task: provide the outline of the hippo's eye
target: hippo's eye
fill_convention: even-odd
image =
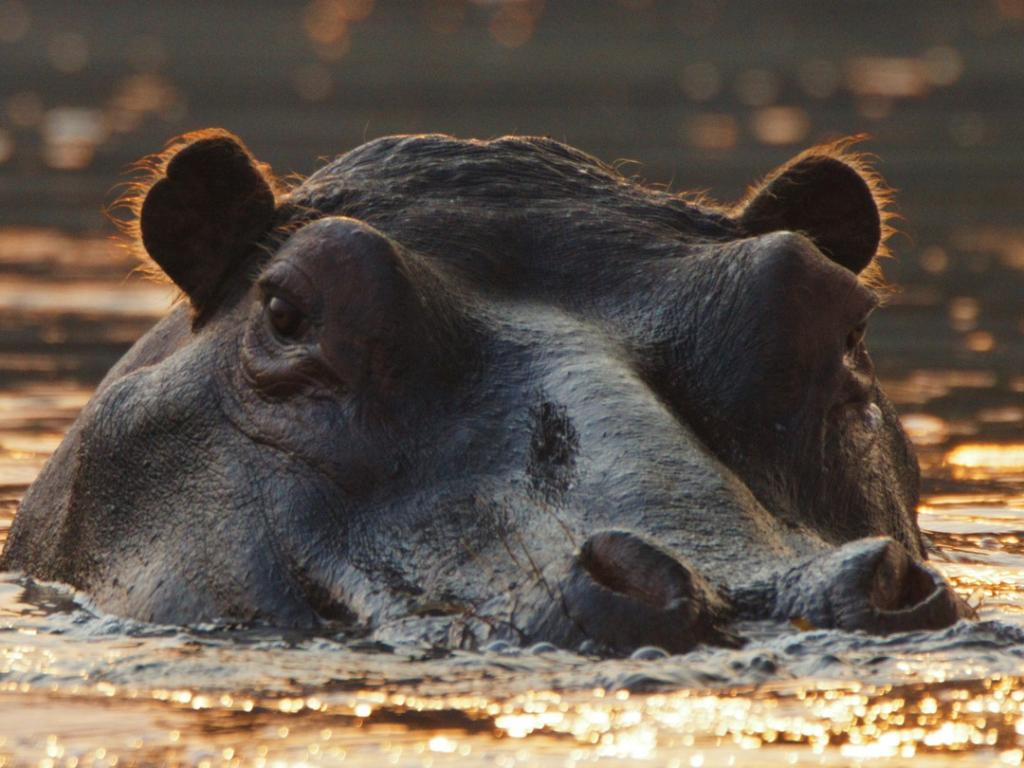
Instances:
[[[846,348],[847,352],[855,350],[862,341],[864,337],[866,329],[866,322],[862,322],[851,330],[848,334],[846,340]]]
[[[293,304],[280,296],[272,296],[266,301],[265,309],[270,325],[279,336],[285,339],[291,339],[299,335],[305,325],[305,318],[301,311]]]

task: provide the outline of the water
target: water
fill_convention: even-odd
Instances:
[[[980,623],[887,638],[752,625],[743,628],[754,640],[741,651],[702,649],[683,657],[649,660],[596,660],[561,651],[538,654],[512,649],[481,654],[359,644],[342,637],[310,637],[257,629],[156,627],[105,616],[68,588],[6,575],[0,581],[0,754],[13,762],[61,765],[178,764],[455,764],[470,758],[479,763],[552,765],[629,758],[687,765],[727,765],[756,755],[757,764],[847,764],[868,759],[914,757],[944,765],[953,752],[963,764],[1021,763],[1024,734],[1024,321],[1021,302],[993,301],[989,285],[1024,296],[1024,269],[999,251],[986,254],[983,268],[952,247],[942,270],[934,272],[933,254],[910,252],[896,265],[910,280],[873,322],[870,339],[883,377],[920,451],[925,480],[920,519],[936,546],[935,561],[979,612]],[[169,288],[134,275],[132,258],[106,237],[74,236],[53,230],[0,229],[0,355],[5,373],[0,391],[0,527],[6,532],[18,500],[87,398],[106,366],[174,301]]]

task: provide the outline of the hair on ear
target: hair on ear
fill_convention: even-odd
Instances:
[[[198,313],[211,306],[215,295],[238,263],[274,223],[278,198],[284,190],[267,165],[256,160],[238,138],[223,129],[209,129],[183,135],[171,141],[163,151],[134,164],[135,177],[125,184],[121,195],[108,212],[131,251],[140,257],[141,271],[168,276],[188,296]]]
[[[888,242],[895,231],[893,223],[898,216],[893,209],[893,192],[873,167],[874,155],[852,151],[851,147],[866,139],[867,135],[856,135],[806,149],[752,186],[729,213],[754,234],[785,228],[803,232],[827,251],[830,256],[859,274],[862,281],[877,289],[888,289],[877,258],[889,256]],[[866,217],[864,222],[845,222],[827,209],[828,201],[821,203],[826,209],[819,218],[813,209],[828,192],[829,176],[846,185],[859,185],[868,198],[860,213]],[[818,186],[801,193],[798,186],[802,183]],[[814,230],[834,227],[839,227],[830,243],[831,232]],[[877,227],[877,245],[871,232],[860,231]],[[868,217],[867,204],[873,209]],[[844,180],[842,168],[848,169]],[[878,216],[875,221],[866,220]]]
[[[256,160],[238,137],[226,130],[219,128],[209,128],[180,135],[170,140],[162,151],[147,156],[129,166],[130,179],[118,185],[119,194],[106,210],[106,214],[117,230],[116,240],[119,247],[128,250],[136,259],[138,263],[136,271],[145,275],[151,279],[163,282],[173,278],[148,250],[144,244],[142,228],[142,210],[150,191],[167,176],[169,164],[186,148],[201,142],[215,142],[222,141],[238,147],[247,157],[252,166],[265,182],[275,202],[285,196],[291,184],[284,184],[275,177],[269,165]]]

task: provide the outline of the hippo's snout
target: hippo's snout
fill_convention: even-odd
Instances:
[[[611,530],[597,533],[589,537],[557,580],[558,604],[550,607],[528,632],[533,640],[544,640],[565,646],[575,646],[586,640],[595,641],[602,649],[623,653],[645,645],[659,646],[672,653],[686,652],[701,642],[735,646],[739,641],[715,626],[729,611],[721,595],[694,570],[669,553],[634,533]]]
[[[922,629],[937,629],[951,625],[961,618],[970,617],[974,612],[958,596],[940,573],[913,558],[902,545],[890,538],[874,537],[852,542],[829,554],[806,563],[783,574],[776,583],[774,618],[806,620],[818,627],[831,627],[848,630],[863,630],[879,634]]]

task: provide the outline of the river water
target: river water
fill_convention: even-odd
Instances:
[[[317,158],[391,131],[445,130],[465,135],[536,132],[556,135],[608,159],[640,157],[647,177],[736,198],[746,182],[815,140],[868,130],[906,217],[886,271],[900,289],[872,320],[867,338],[880,375],[919,451],[924,477],[920,521],[934,544],[933,560],[978,611],[979,620],[939,632],[878,637],[777,626],[745,626],[751,642],[742,650],[703,649],[671,658],[610,660],[510,649],[479,653],[371,645],[349,639],[210,626],[185,629],[133,623],[97,612],[84,595],[10,574],[0,575],[0,764],[65,765],[621,765],[896,765],[1020,765],[1024,759],[1024,194],[1023,4],[1012,1],[936,4],[928,0],[827,4],[785,0],[767,14],[758,0],[663,2],[622,0],[581,15],[550,3],[424,2],[428,14],[411,22],[401,3],[255,2],[248,5],[168,3],[0,0],[0,443],[0,538],[4,537],[21,496],[108,367],[171,303],[169,290],[134,273],[136,264],[113,242],[98,210],[123,166],[182,130],[226,124],[280,170],[312,171]],[[364,14],[332,28],[321,14],[342,6]]]

